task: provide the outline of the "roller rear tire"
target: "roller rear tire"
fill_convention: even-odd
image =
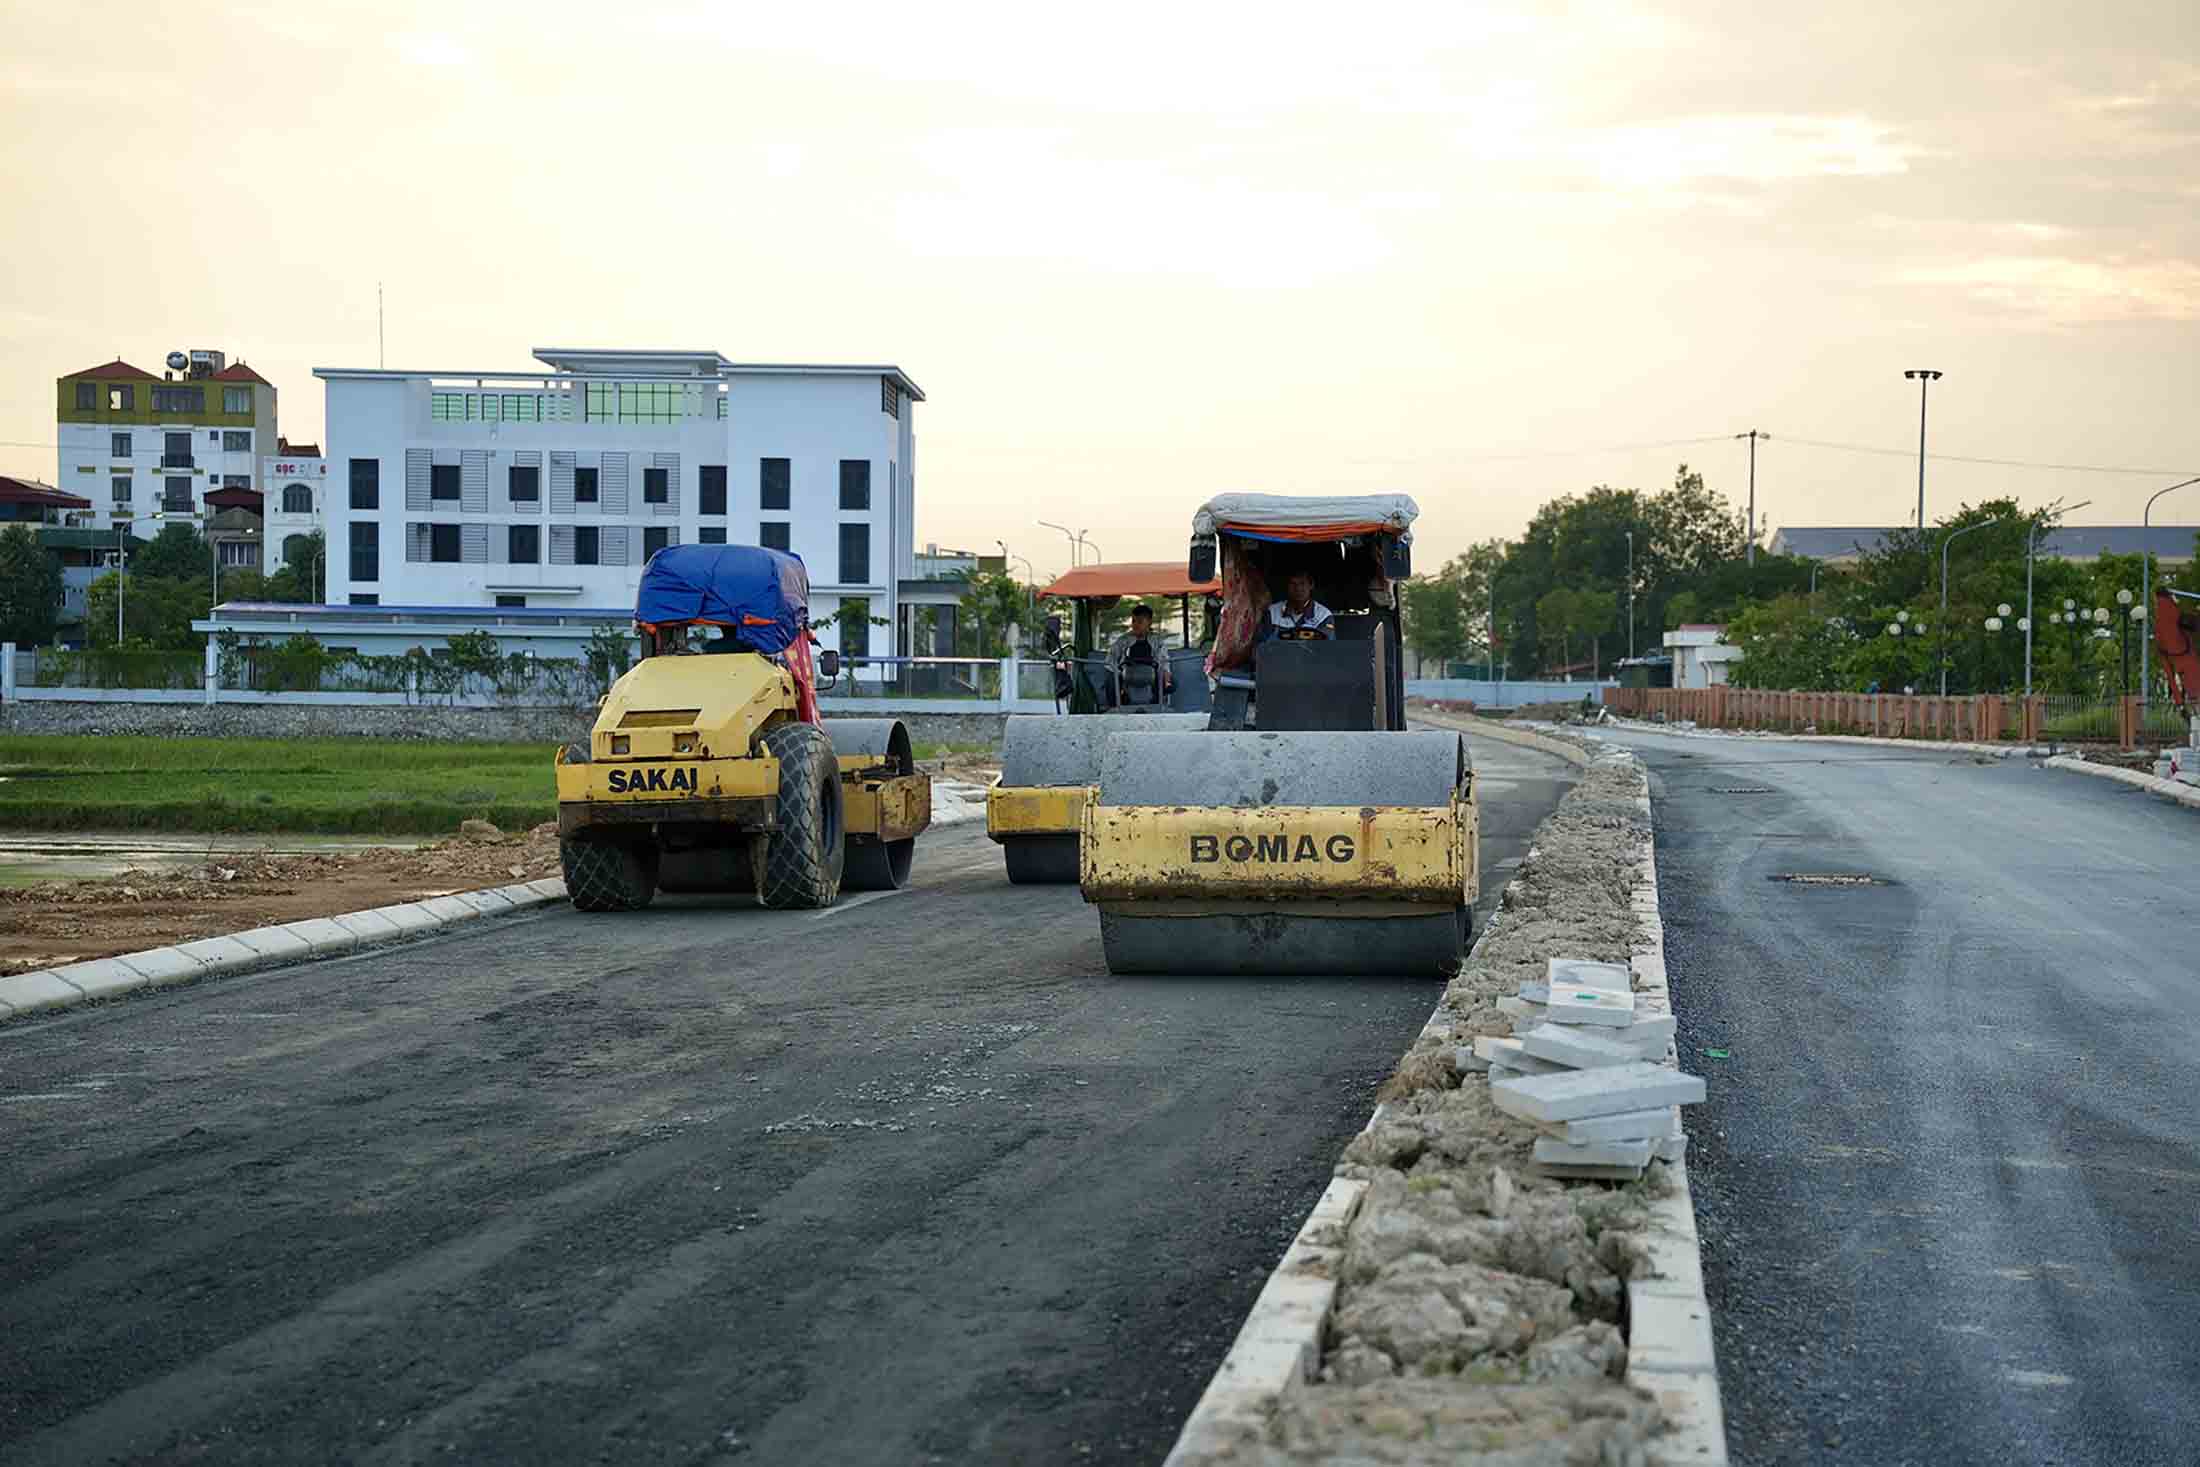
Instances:
[[[560,841],[561,864],[568,895],[576,909],[586,912],[636,911],[649,906],[657,889],[657,864],[655,848],[620,842],[566,838]]]
[[[812,724],[784,723],[766,732],[760,741],[764,751],[778,760],[780,771],[776,830],[757,842],[757,890],[761,906],[776,909],[810,909],[830,907],[839,895],[846,856],[843,798],[834,748],[828,736]]]
[[[851,841],[847,849],[842,885],[844,890],[855,891],[900,890],[908,884],[913,866],[914,837],[888,842],[869,840]]]

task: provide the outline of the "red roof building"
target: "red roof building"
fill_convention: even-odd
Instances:
[[[72,378],[90,378],[108,381],[158,381],[153,375],[117,358],[109,363],[67,375]]]
[[[221,382],[249,382],[264,385],[273,385],[241,361],[211,374],[210,380]]]
[[[92,502],[38,481],[0,476],[0,523],[25,522],[39,524],[56,521],[62,512],[79,512],[91,509]]]

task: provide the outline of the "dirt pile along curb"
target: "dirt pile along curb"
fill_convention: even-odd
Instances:
[[[1530,1156],[1539,1130],[1494,1108],[1485,1075],[1460,1070],[1457,1051],[1478,1036],[1511,1034],[1511,1018],[1495,1005],[1562,955],[1631,964],[1639,1002],[1665,1004],[1661,930],[1657,926],[1645,772],[1632,756],[1598,743],[1540,731],[1587,767],[1544,825],[1495,917],[1391,1080],[1368,1127],[1348,1146],[1332,1187],[1275,1277],[1170,1458],[1170,1464],[1449,1463],[1463,1458],[1519,1464],[1725,1461],[1683,1165],[1652,1162],[1642,1181],[1619,1186],[1540,1177]],[[1289,1354],[1293,1310],[1310,1343],[1295,1361]]]

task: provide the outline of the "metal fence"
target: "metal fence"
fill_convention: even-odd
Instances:
[[[838,683],[827,691],[841,699],[949,700],[1000,700],[1003,666],[1000,659],[936,657],[849,657],[843,659]]]
[[[204,657],[199,651],[175,652],[108,649],[70,650],[43,648],[19,655],[17,678],[18,685],[46,689],[131,689],[178,690],[202,688],[204,679]]]

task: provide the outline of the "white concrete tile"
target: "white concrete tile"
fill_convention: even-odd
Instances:
[[[370,910],[371,914],[387,921],[402,932],[412,932],[433,928],[440,925],[439,920],[418,903],[401,903]]]
[[[204,965],[176,947],[163,947],[122,955],[117,959],[156,986],[196,978],[205,973]]]
[[[372,910],[339,914],[327,920],[352,933],[363,942],[381,941],[399,935],[403,930],[395,921]]]
[[[1550,984],[1549,1018],[1555,1023],[1609,1027],[1625,1026],[1632,1021],[1634,1003],[1632,991],[1613,991],[1561,980],[1552,980]]]
[[[495,889],[481,890],[457,893],[456,897],[482,915],[498,915],[511,911],[515,903]]]
[[[1576,1071],[1491,1084],[1492,1102],[1501,1110],[1525,1119],[1554,1122],[1703,1101],[1704,1080],[1646,1062],[1588,1071]]]
[[[231,935],[234,941],[262,959],[286,959],[305,955],[311,951],[310,940],[285,926],[274,926],[249,930]],[[212,939],[216,941],[227,941],[232,939]]]
[[[1642,1058],[1633,1047],[1602,1038],[1602,1031],[1586,1026],[1544,1024],[1532,1028],[1519,1035],[1519,1042],[1528,1055],[1559,1065],[1582,1069],[1617,1066],[1634,1062]]]
[[[526,884],[538,897],[547,901],[564,900],[568,895],[563,881],[559,878],[544,878]]]
[[[1653,1153],[1653,1142],[1647,1139],[1601,1141],[1575,1145],[1544,1135],[1535,1141],[1533,1157],[1539,1163],[1572,1166],[1604,1166],[1639,1168],[1645,1166]]]
[[[263,956],[234,936],[218,936],[177,945],[176,950],[197,961],[210,973],[259,962]]]
[[[1574,958],[1553,957],[1547,960],[1546,985],[1566,983],[1616,993],[1628,993],[1632,987],[1630,970],[1626,964]]]
[[[305,942],[309,950],[316,955],[328,954],[349,951],[360,945],[359,935],[328,918],[308,918],[286,925],[286,930]]]
[[[1678,1108],[1668,1106],[1616,1113],[1563,1122],[1559,1127],[1565,1140],[1575,1144],[1618,1139],[1660,1138],[1668,1134],[1677,1121]]]
[[[422,899],[418,904],[441,921],[448,922],[470,920],[480,915],[480,909],[454,896],[447,895]]]

